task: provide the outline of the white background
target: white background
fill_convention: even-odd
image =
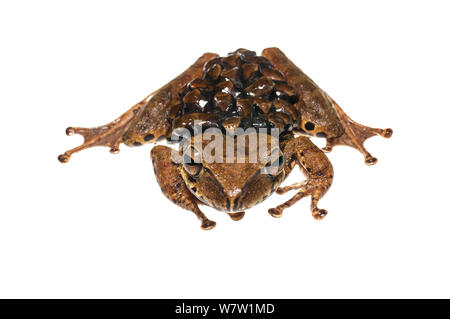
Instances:
[[[305,298],[354,297],[450,297],[450,229],[448,156],[450,23],[448,2],[442,1],[326,1],[227,1],[73,1],[11,1],[0,4],[0,91],[2,148],[1,152],[0,249],[0,297],[206,298],[227,297]],[[341,105],[353,119],[369,126],[394,128],[392,139],[372,138],[365,145],[380,162],[371,168],[364,165],[362,155],[349,147],[336,147],[329,157],[335,168],[335,183],[320,204],[330,212],[320,223],[311,217],[308,198],[286,211],[281,219],[272,218],[266,211],[291,197],[276,195],[247,212],[245,218],[237,223],[213,209],[202,208],[218,224],[213,231],[204,232],[193,214],[174,205],[163,196],[156,182],[149,157],[150,146],[132,149],[122,145],[120,155],[111,155],[106,148],[91,149],[72,156],[71,162],[62,166],[55,157],[80,143],[83,138],[64,136],[66,126],[95,126],[109,122],[138,101],[180,73],[205,51],[225,54],[240,47],[257,50],[277,45]],[[291,175],[286,184],[300,180],[300,173]],[[321,147],[325,140],[313,139]]]

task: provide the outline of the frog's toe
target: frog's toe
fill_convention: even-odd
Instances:
[[[333,147],[328,145],[322,148],[322,150],[323,152],[328,153],[332,151]]]
[[[323,209],[316,208],[312,210],[312,215],[314,219],[319,220],[323,219],[328,213],[327,210]]]
[[[110,148],[109,152],[112,154],[117,154],[121,151],[120,150],[118,146],[114,146]]]
[[[202,221],[201,228],[204,230],[208,230],[212,229],[216,226],[216,222],[208,219],[206,219]]]
[[[389,138],[392,137],[393,133],[393,130],[390,128],[386,128],[388,129],[384,129],[381,133],[380,135],[385,138]]]
[[[244,217],[245,213],[246,212],[237,212],[235,213],[228,213],[228,214],[232,220],[237,221],[241,220]]]
[[[282,216],[283,209],[278,207],[274,208],[272,208],[268,210],[269,213],[272,217],[279,218]]]
[[[117,124],[108,124],[103,126],[91,128],[73,127],[68,127],[65,132],[69,136],[76,134],[83,136],[84,140],[83,144],[68,151],[58,156],[58,160],[62,163],[67,163],[69,160],[72,154],[91,147],[100,146],[104,146],[109,147],[112,154],[116,154],[120,152],[119,146],[121,142],[121,137],[124,129],[123,125],[121,126]]]

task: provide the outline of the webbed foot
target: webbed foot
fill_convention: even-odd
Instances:
[[[291,186],[285,187],[286,191],[284,192],[295,189],[301,189],[293,197],[284,203],[274,208],[269,209],[268,211],[270,215],[276,218],[280,218],[283,212],[286,208],[290,207],[299,201],[304,197],[311,196],[311,212],[314,219],[319,220],[323,219],[327,214],[327,210],[318,208],[317,205],[319,200],[325,193],[328,189],[331,181],[328,177],[323,179],[311,179],[301,183],[296,184],[302,184],[302,187],[295,184]]]
[[[358,123],[351,119],[332,98],[326,95],[329,98],[333,105],[344,129],[344,134],[338,137],[327,138],[326,146],[322,150],[329,153],[335,145],[346,145],[354,148],[360,151],[364,156],[366,165],[372,165],[376,164],[378,160],[369,153],[362,144],[370,137],[377,135],[381,136],[385,138],[390,138],[393,134],[393,130],[389,128],[384,129],[368,127]]]
[[[272,208],[268,210],[269,213],[272,217],[279,218],[281,217],[284,209],[283,208],[275,207],[276,208]]]
[[[105,125],[92,128],[70,127],[66,128],[66,135],[70,136],[76,134],[82,135],[84,138],[84,143],[81,145],[65,152],[57,157],[61,163],[66,163],[69,161],[72,154],[91,147],[98,146],[105,146],[110,148],[110,151],[113,155],[120,152],[119,146],[122,141],[122,136],[127,129],[131,121],[139,111],[146,103],[147,98],[134,106],[125,113],[115,120]]]
[[[324,209],[314,208],[312,211],[312,215],[314,219],[319,220],[323,219],[328,213],[328,211]]]

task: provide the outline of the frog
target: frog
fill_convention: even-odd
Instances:
[[[99,146],[109,147],[111,153],[118,154],[122,143],[130,147],[137,147],[146,144],[155,144],[150,153],[156,179],[164,195],[176,205],[194,213],[200,221],[202,229],[208,230],[216,227],[216,222],[208,218],[198,206],[205,205],[226,213],[233,220],[238,221],[244,217],[245,211],[259,204],[274,193],[281,194],[296,190],[294,197],[267,211],[272,217],[280,218],[285,210],[305,197],[310,197],[310,210],[314,219],[321,220],[328,214],[328,210],[318,207],[319,201],[328,191],[334,178],[333,167],[326,154],[338,145],[350,146],[363,154],[365,164],[374,165],[378,160],[368,152],[363,144],[369,138],[377,135],[389,139],[394,131],[390,128],[374,128],[360,124],[350,118],[334,100],[285,55],[279,48],[271,47],[263,50],[260,56],[254,51],[240,48],[223,57],[213,53],[205,53],[181,74],[137,103],[115,120],[107,124],[93,128],[67,127],[66,135],[80,134],[85,139],[82,144],[59,155],[58,160],[62,163],[67,163],[73,154],[87,148]],[[297,165],[306,178],[289,186],[280,186]],[[326,145],[321,149],[310,140],[312,136],[326,139]],[[205,153],[212,140],[211,135],[217,144],[212,153]],[[233,150],[232,155],[227,157],[226,146]],[[240,148],[242,152],[239,157],[234,150]],[[209,132],[210,138],[202,139]],[[178,143],[178,149],[170,146]]]

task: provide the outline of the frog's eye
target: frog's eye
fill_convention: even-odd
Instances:
[[[194,177],[198,176],[202,169],[202,164],[200,163],[195,162],[193,158],[189,155],[188,154],[184,154],[183,159],[183,167],[186,172],[191,176]]]

